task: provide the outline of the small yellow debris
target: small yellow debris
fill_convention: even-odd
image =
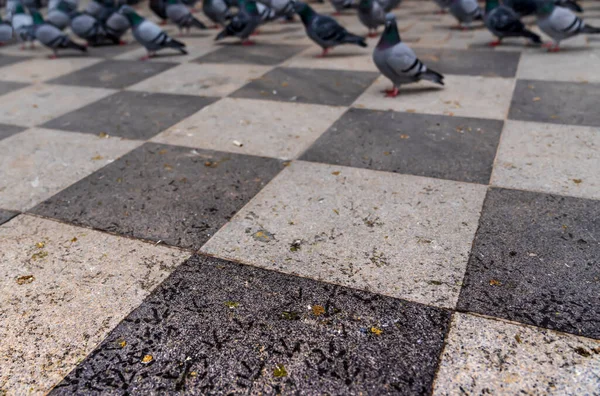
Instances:
[[[416,110],[414,109],[407,109],[406,112],[409,113],[416,113]]]
[[[192,377],[196,377],[197,376],[197,372],[195,371],[191,371],[189,375]]]
[[[319,316],[325,313],[325,309],[323,306],[319,305],[313,305],[311,308],[312,312],[315,316]]]
[[[98,137],[103,138],[108,138],[109,135],[108,134],[104,132],[100,132],[98,135]]]
[[[37,248],[40,249],[45,247],[45,243],[43,242],[37,242],[36,245]]]
[[[173,169],[173,167],[169,164],[166,163],[163,165],[165,170],[170,171],[174,170]]]
[[[104,158],[100,155],[97,155],[91,158],[91,159],[95,161],[101,160]]]
[[[77,237],[73,237],[71,240],[72,244],[73,243],[78,241],[78,238]]]
[[[535,102],[537,102],[541,100],[541,97],[534,97],[532,101]]]
[[[162,149],[158,151],[158,153],[159,155],[163,155],[167,153],[167,150],[166,149]]]
[[[34,108],[38,108],[38,105],[37,104],[33,104],[32,107]]]
[[[522,340],[519,334],[516,334],[514,338],[515,338],[516,342],[520,344],[522,343]]]
[[[120,177],[116,179],[117,183],[122,183],[123,179]]]
[[[582,179],[573,179],[573,181],[575,184],[579,184],[582,183]]]
[[[34,260],[42,259],[48,256],[48,253],[44,251],[39,252],[35,253],[34,253],[31,258]]]
[[[493,286],[500,286],[501,284],[501,282],[495,279],[491,279],[489,282],[490,285]]]
[[[288,374],[283,364],[277,364],[274,370],[273,371],[273,376],[277,378],[286,377]]]
[[[151,362],[152,360],[153,362],[153,356],[151,355],[146,355],[142,358],[141,362],[145,364],[147,364]]]
[[[339,211],[337,209],[333,209],[333,212],[337,214],[338,215],[339,215]]]
[[[338,171],[331,172],[332,175],[337,176],[342,172],[339,171]]]
[[[230,301],[226,301],[224,304],[231,309],[237,308],[239,305],[239,303],[238,302]]]
[[[380,336],[383,332],[384,331],[376,327],[371,327],[370,332],[374,334],[379,336],[379,334]]]
[[[287,87],[289,84],[286,82],[282,82],[281,85],[283,87]]]
[[[21,276],[16,279],[16,283],[19,285],[28,284],[28,283],[32,283],[35,279],[33,275],[24,275],[26,276]]]
[[[392,152],[386,151],[383,153],[385,156],[389,156],[391,153]]]
[[[123,340],[119,342],[119,346],[122,348],[124,348],[127,344],[128,343],[124,340]],[[149,356],[148,354],[147,356]]]
[[[400,137],[400,139],[409,139],[410,137],[409,135],[405,134],[401,134]]]

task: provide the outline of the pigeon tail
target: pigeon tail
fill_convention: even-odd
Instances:
[[[172,38],[164,45],[167,47],[173,48],[179,50],[182,54],[186,54],[188,53],[185,48],[185,44],[182,42]]]
[[[194,17],[192,17],[192,21],[191,22],[192,26],[193,26],[199,29],[205,29],[207,28],[206,25],[201,22],[201,21]]]
[[[342,43],[353,44],[359,45],[359,46],[363,47],[367,47],[367,44],[364,37],[358,36],[351,33],[347,33],[342,40]]]
[[[582,28],[581,32],[585,34],[600,34],[600,28],[588,25],[586,25]]]
[[[224,30],[223,30],[215,37],[215,41],[219,41],[219,40],[223,39],[232,35],[229,30],[230,29],[228,25]]]
[[[426,70],[426,71],[421,74],[421,78],[438,84],[443,86],[444,84],[444,76],[441,74],[433,70],[429,69]]]
[[[542,44],[542,41],[540,36],[533,32],[529,30],[525,29],[523,29],[522,35],[527,38],[531,40],[533,43],[538,44]]]
[[[83,45],[81,45],[69,39],[63,43],[63,44],[65,48],[69,48],[81,51],[82,52],[87,52],[87,47]]]

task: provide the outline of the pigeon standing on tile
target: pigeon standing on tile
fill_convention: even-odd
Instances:
[[[180,32],[184,29],[188,30],[192,27],[200,29],[206,29],[206,27],[203,23],[193,16],[188,7],[181,2],[181,0],[167,0],[166,8],[166,12],[169,20],[170,20],[178,26]]]
[[[485,7],[485,13],[484,22],[489,31],[497,37],[497,41],[491,42],[489,46],[495,46],[500,45],[503,39],[507,37],[523,37],[527,38],[537,45],[542,43],[540,36],[525,28],[525,25],[521,22],[517,13],[508,7],[500,4],[499,0],[486,0]]]
[[[364,38],[351,33],[341,26],[336,20],[331,17],[319,14],[305,3],[299,2],[295,2],[295,10],[299,15],[305,27],[306,32],[309,37],[323,49],[321,57],[326,55],[330,48],[344,44],[351,44],[358,45],[362,47],[368,47]]]
[[[464,29],[468,28],[473,21],[482,19],[483,13],[476,0],[453,0],[449,8],[450,13],[456,18],[459,23],[459,26]]]
[[[25,49],[25,43],[29,42],[32,49],[34,46],[34,39],[35,41],[33,20],[32,16],[26,13],[24,8],[22,4],[17,3],[12,14],[12,18],[11,22],[14,32],[18,39],[22,42],[21,49]]]
[[[373,60],[379,71],[393,83],[393,88],[385,91],[387,97],[396,97],[399,92],[399,87],[404,84],[413,83],[422,80],[428,80],[440,85],[444,85],[444,77],[439,73],[427,68],[417,57],[413,50],[402,42],[398,30],[395,18],[393,14],[387,14],[385,29],[373,53]]]
[[[353,7],[353,0],[330,0],[331,5],[334,7],[335,11],[333,15],[340,15],[342,10],[347,9],[349,9]]]
[[[374,0],[360,0],[358,7],[358,15],[359,19],[368,29],[368,37],[377,37],[377,28],[382,25],[385,25],[386,19],[386,12],[378,1]]]
[[[219,25],[225,27],[227,23],[233,16],[229,9],[229,5],[223,0],[204,0],[202,3],[202,9],[207,18],[208,18],[215,24],[214,28],[218,28]]]
[[[111,39],[98,19],[93,16],[86,13],[77,13],[71,20],[70,29],[74,34],[82,39],[86,40],[87,43],[92,46],[101,45],[110,42],[117,44],[119,43],[119,38]]]
[[[11,24],[7,22],[2,20],[1,15],[0,17],[0,45],[1,45],[11,40],[13,34],[13,30]]]
[[[116,9],[115,10],[114,3],[110,0],[93,0],[88,3],[85,9],[86,13],[93,16],[98,19],[102,23],[104,23]]]
[[[540,30],[552,38],[554,44],[545,45],[551,52],[555,52],[559,51],[559,46],[561,41],[575,36],[581,34],[600,34],[600,28],[586,25],[582,19],[577,16],[570,10],[564,7],[556,6],[552,3],[545,3],[538,8],[537,13],[537,24]]]
[[[278,16],[275,10],[269,7],[263,3],[256,1],[256,5],[261,22],[261,24],[265,24],[266,23],[274,20],[278,18]],[[258,34],[258,30],[253,33]]]
[[[216,36],[215,40],[217,41],[227,37],[235,36],[241,39],[243,45],[252,45],[255,43],[248,39],[248,38],[262,22],[256,2],[252,0],[239,0],[239,6],[240,8],[237,14],[235,14],[227,26]]]
[[[149,3],[149,7],[152,12],[158,17],[159,17],[161,21],[160,25],[165,25],[168,18],[166,11],[166,0],[150,0]]]
[[[37,40],[45,46],[52,50],[54,54],[49,57],[53,59],[57,57],[57,51],[60,49],[74,49],[83,52],[87,52],[87,47],[74,42],[69,37],[56,27],[48,23],[45,23],[41,15],[38,11],[34,10],[33,9],[32,14],[34,25],[34,35]]]
[[[294,0],[258,0],[257,2],[264,5],[270,9],[271,9],[274,15],[274,18],[286,17],[289,18],[295,16],[294,5]]]
[[[47,22],[57,27],[58,29],[63,30],[70,25],[72,13],[73,14],[77,8],[73,8],[73,4],[61,0],[53,9],[49,10],[46,19]]]
[[[145,60],[155,55],[156,51],[166,48],[172,48],[180,52],[185,55],[187,52],[185,48],[185,44],[168,36],[159,26],[136,13],[132,8],[126,5],[122,5],[119,11],[122,14],[128,19],[132,28],[132,32],[134,37],[139,43],[145,47],[148,54],[140,59]]]
[[[128,18],[119,12],[113,12],[106,21],[104,25],[105,30],[109,39],[116,44],[125,45],[126,43],[120,39],[127,31],[131,26]]]

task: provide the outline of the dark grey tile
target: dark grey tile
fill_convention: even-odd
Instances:
[[[31,84],[26,83],[7,81],[0,81],[0,96],[16,90],[19,89],[23,88]]]
[[[586,126],[600,126],[600,112],[598,112],[598,97],[600,97],[600,84],[528,80],[518,80],[514,91],[509,115],[510,119],[560,124],[566,124]]]
[[[45,216],[116,233],[156,241],[161,240],[166,244],[189,248],[198,249],[269,181],[284,167],[281,161],[258,157],[147,143],[35,207],[31,211]]]
[[[0,210],[0,225],[8,221],[14,217],[18,215],[18,212],[1,209]]]
[[[520,58],[520,52],[501,51],[485,51],[485,52],[469,50],[450,49],[446,50],[442,49],[427,49],[415,48],[415,51],[420,59],[429,67],[443,74],[469,75],[474,76],[499,77],[515,77]]]
[[[379,111],[351,108],[334,124],[301,156],[302,160],[320,162],[454,180],[488,184],[503,123],[502,121],[432,115]]]
[[[132,39],[132,41],[124,45],[110,45],[90,46],[88,49],[89,54],[94,57],[111,58],[141,48],[139,44]]]
[[[458,305],[459,310],[475,312],[584,336],[600,339],[600,305],[597,300],[600,293],[600,201],[521,191],[493,188],[488,193],[474,243]]]
[[[53,390],[52,395],[117,393],[140,394],[231,394],[275,395],[282,394],[329,395],[424,395],[430,393],[450,315],[448,311],[310,280],[201,256],[194,256],[183,264],[135,310],[115,328],[101,344]]]
[[[289,45],[261,44],[253,46],[231,45],[224,45],[216,51],[209,53],[198,58],[194,61],[200,63],[215,63],[238,64],[277,65],[307,48],[309,46],[295,45]]]
[[[122,89],[165,71],[177,65],[176,63],[158,62],[123,61],[111,60],[107,60],[82,69],[78,70],[66,75],[48,81],[48,83],[55,84],[83,86],[114,89]]]
[[[368,88],[379,75],[379,73],[352,71],[294,68],[281,68],[274,69],[262,77],[251,82],[229,96],[243,98],[264,99],[330,105],[349,106],[361,94]]]
[[[18,126],[11,125],[5,124],[0,124],[0,140],[1,140],[8,137],[25,130],[26,128]]]
[[[0,57],[0,67],[11,65],[19,62],[26,61],[31,59],[31,57],[27,56],[13,56],[9,55],[3,54]]]
[[[46,123],[43,127],[65,130],[96,134],[103,132],[112,135],[133,139],[148,139],[212,103],[218,99],[213,98],[179,95],[126,91],[122,91],[59,117]]]

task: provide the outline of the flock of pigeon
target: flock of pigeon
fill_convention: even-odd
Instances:
[[[131,27],[134,38],[147,49],[146,59],[162,49],[171,48],[187,55],[184,43],[169,36],[155,23],[142,17],[129,5],[119,3],[123,0],[92,0],[82,12],[78,11],[78,0],[50,0],[45,20],[41,14],[36,0],[7,0],[6,23],[0,19],[0,43],[7,42],[15,36],[22,44],[22,49],[36,40],[52,50],[55,58],[58,49],[69,48],[87,52],[87,46],[122,44],[121,37]],[[519,18],[530,15],[536,15],[538,28],[553,40],[545,46],[550,51],[558,51],[561,41],[579,34],[600,34],[600,29],[587,25],[575,14],[584,12],[575,0],[486,0],[483,10],[476,0],[435,0],[442,13],[449,11],[457,20],[461,29],[469,29],[473,21],[481,20],[497,40],[489,44],[498,45],[506,37],[522,37],[542,46],[542,38],[526,28]],[[350,33],[332,17],[318,13],[306,3],[296,0],[203,0],[202,9],[207,18],[223,30],[214,39],[219,40],[229,37],[238,37],[243,45],[255,44],[248,39],[262,24],[279,19],[291,21],[297,13],[304,25],[307,36],[323,49],[321,56],[325,56],[330,49],[341,44],[367,45],[364,37]],[[356,9],[360,21],[368,29],[370,37],[376,36],[378,27],[384,25],[384,30],[373,53],[373,61],[384,76],[391,80],[394,87],[386,92],[387,96],[396,97],[400,85],[425,80],[444,85],[444,76],[427,68],[410,48],[402,42],[392,10],[400,5],[401,0],[330,0],[337,14],[344,9]],[[177,25],[181,32],[190,28],[207,29],[205,25],[193,15],[194,0],[149,0],[151,9],[163,23],[169,21]],[[68,27],[77,36],[86,41],[86,45],[75,43],[63,30]]]

